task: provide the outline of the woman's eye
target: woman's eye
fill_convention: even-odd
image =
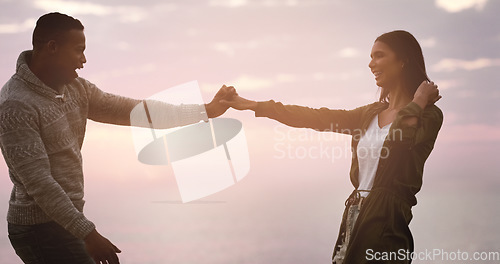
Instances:
[[[383,58],[384,54],[378,53],[375,54],[370,58],[374,59],[378,59]]]

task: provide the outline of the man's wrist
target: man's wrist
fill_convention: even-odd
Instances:
[[[211,105],[211,103],[207,103],[209,104],[204,104],[205,109],[207,117],[210,118],[214,117],[213,116],[213,113]]]
[[[87,242],[93,239],[97,233],[97,232],[95,228],[88,234],[87,234],[83,240],[86,242]]]

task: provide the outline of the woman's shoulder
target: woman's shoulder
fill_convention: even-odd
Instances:
[[[358,107],[358,109],[362,109],[366,111],[372,111],[379,112],[388,107],[388,103],[384,102],[376,101],[371,103]]]

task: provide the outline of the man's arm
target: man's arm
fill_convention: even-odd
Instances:
[[[115,264],[119,263],[118,257],[116,253],[121,253],[121,250],[119,249],[112,243],[107,239],[98,233],[95,228],[84,240],[87,252],[93,258],[96,263],[104,263]]]
[[[62,226],[76,237],[83,239],[95,228],[94,224],[86,218],[82,212],[78,211],[64,190],[52,176],[50,162],[40,135],[37,118],[35,110],[31,109],[20,102],[4,102],[0,111],[0,144],[4,158],[9,168],[16,179],[22,184],[29,196],[33,198],[35,202],[49,217]]]
[[[121,125],[145,127],[150,127],[150,120],[154,124],[154,128],[169,128],[187,125],[219,116],[225,112],[229,107],[218,102],[225,97],[235,93],[234,88],[225,86],[222,87],[211,102],[207,104],[188,104],[174,105],[155,100],[138,100],[108,93],[101,90],[91,83],[81,78],[86,89],[89,103],[88,118],[95,121],[100,122]],[[147,116],[144,112],[147,111]]]

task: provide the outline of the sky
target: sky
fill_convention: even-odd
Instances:
[[[437,104],[444,112],[444,122],[433,151],[426,164],[422,191],[417,196],[418,201],[410,227],[414,234],[416,250],[438,248],[467,251],[500,251],[499,229],[496,224],[500,219],[498,150],[500,146],[499,76],[500,64],[500,25],[498,19],[500,1],[488,0],[385,0],[381,1],[287,0],[133,1],[129,0],[77,1],[35,0],[0,0],[0,83],[4,83],[12,76],[19,53],[31,48],[31,34],[38,17],[48,12],[57,11],[77,17],[85,26],[87,62],[79,74],[105,91],[135,98],[145,98],[171,87],[194,80],[198,81],[204,101],[208,103],[222,84],[233,85],[241,96],[258,101],[273,100],[289,104],[338,109],[350,109],[376,101],[379,90],[368,67],[371,46],[378,35],[401,28],[412,33],[421,44],[429,77],[438,84],[443,97]],[[345,150],[350,138],[343,136],[333,136],[309,130],[289,128],[266,118],[255,118],[252,112],[229,110],[224,116],[238,119],[243,123],[250,155],[250,170],[245,179],[230,188],[194,203],[187,204],[173,203],[180,198],[171,168],[146,166],[137,160],[130,129],[89,121],[83,150],[87,216],[96,223],[99,231],[121,247],[123,263],[233,263],[321,263],[329,260],[340,222],[344,201],[352,190],[348,179],[350,152],[335,158],[304,153],[324,145]],[[11,186],[6,166],[3,160],[0,164],[0,217],[5,219]],[[16,263],[16,257],[8,241],[5,221],[0,221],[4,235],[0,235],[0,263]]]

